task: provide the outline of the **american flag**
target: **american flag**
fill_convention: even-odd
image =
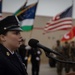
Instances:
[[[2,18],[2,0],[0,0],[0,21]]]
[[[71,6],[68,8],[63,12],[59,14],[54,17],[53,18],[51,22],[48,22],[44,28],[45,31],[48,32],[59,30],[65,30],[73,28],[72,27],[72,12],[73,6]]]

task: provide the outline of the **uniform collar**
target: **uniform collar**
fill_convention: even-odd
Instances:
[[[13,56],[14,52],[13,50],[13,52],[9,49],[7,47],[7,49]]]
[[[4,46],[5,45],[0,44],[0,50],[4,55],[9,56],[13,54],[15,53],[13,52],[12,52]]]

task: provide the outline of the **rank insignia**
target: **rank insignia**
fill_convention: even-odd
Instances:
[[[10,56],[10,53],[8,52],[5,53],[7,54],[5,55]]]

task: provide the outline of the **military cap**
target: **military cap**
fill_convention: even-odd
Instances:
[[[60,40],[55,41],[58,43],[60,43]]]
[[[68,44],[68,41],[65,41],[65,44]]]
[[[20,24],[17,17],[13,15],[12,16],[8,16],[0,21],[0,34],[2,34],[7,31],[15,30],[19,30],[19,31],[23,29],[20,28]]]
[[[71,43],[74,43],[74,41],[71,41]]]

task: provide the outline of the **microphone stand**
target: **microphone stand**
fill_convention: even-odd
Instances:
[[[45,53],[48,58],[51,58],[59,62],[64,63],[71,64],[75,64],[75,62],[70,61],[66,61],[58,59],[50,55],[51,51],[50,53],[46,52]],[[57,54],[56,53],[56,55],[57,55]]]

